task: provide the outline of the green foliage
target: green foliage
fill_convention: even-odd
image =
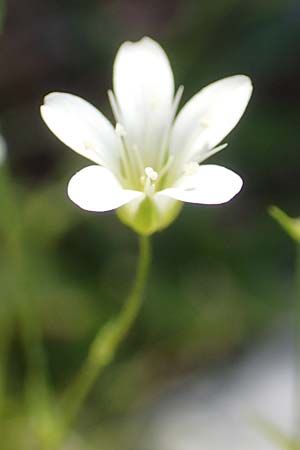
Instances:
[[[0,33],[2,29],[5,16],[5,0],[0,0]]]
[[[270,214],[274,219],[291,238],[293,240],[297,243],[300,243],[300,218],[292,218],[287,215],[284,211],[279,208],[275,206],[273,206],[269,208],[269,212]]]

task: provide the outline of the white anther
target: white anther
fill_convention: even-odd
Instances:
[[[145,171],[145,173],[146,177],[152,181],[156,181],[158,177],[158,173],[155,171],[154,171],[152,167],[146,167],[144,171]]]
[[[194,161],[191,162],[186,164],[184,168],[184,174],[188,176],[192,176],[196,174],[199,167],[198,163]]]
[[[199,122],[199,124],[201,128],[208,128],[210,124],[209,123],[208,121],[202,120]]]
[[[95,150],[96,146],[94,142],[87,140],[86,139],[83,143],[84,146],[87,151],[94,150]]]
[[[122,138],[126,137],[127,133],[123,125],[118,122],[117,123],[115,129],[115,131],[118,137]]]
[[[154,194],[155,190],[155,182],[158,178],[158,173],[151,167],[146,167],[144,170],[145,175],[141,176],[141,181],[144,182],[144,190],[145,194],[151,197]]]

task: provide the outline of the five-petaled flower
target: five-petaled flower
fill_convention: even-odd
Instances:
[[[113,91],[107,92],[116,122],[115,127],[93,106],[79,97],[64,93],[52,93],[46,96],[41,109],[42,116],[47,125],[60,140],[77,152],[95,163],[81,170],[71,178],[68,187],[68,195],[73,202],[85,210],[102,212],[117,209],[120,219],[140,234],[150,234],[165,227],[174,220],[183,202],[206,204],[220,204],[228,201],[239,192],[242,186],[242,179],[230,170],[218,165],[198,165],[227,145],[218,145],[235,126],[244,112],[252,92],[251,80],[245,75],[236,75],[215,82],[204,88],[188,101],[178,115],[176,114],[183,90],[181,86],[174,97],[174,81],[170,63],[163,49],[152,39],[146,37],[135,43],[127,42],[122,44],[116,56],[113,71]]]

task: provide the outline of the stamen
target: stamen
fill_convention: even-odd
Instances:
[[[158,155],[157,166],[158,167],[160,167],[163,163],[165,159],[165,154],[167,150],[168,146],[169,145],[167,145],[170,134],[171,127],[173,123],[179,104],[183,94],[184,88],[182,84],[178,89],[175,95],[173,102],[169,119],[162,141],[160,150]]]
[[[144,190],[145,194],[152,197],[155,191],[155,183],[158,178],[158,173],[151,167],[146,167],[144,170],[145,175],[141,177],[141,181],[144,182]]]
[[[199,156],[201,160],[201,154],[206,154],[209,150],[209,143],[206,141],[202,142],[201,150],[197,149],[195,151],[195,141],[201,137],[201,128],[204,133],[205,129],[209,126],[206,121],[200,120],[196,125],[194,129],[189,138],[185,144],[182,150],[181,154],[185,161],[189,162],[194,160],[198,160]],[[179,164],[181,158],[179,156]]]
[[[124,174],[125,178],[133,179],[133,174],[130,162],[129,155],[125,140],[126,132],[125,128],[124,127],[121,123],[117,122],[116,125],[115,130],[116,134],[120,141],[120,146],[121,162],[123,166]]]
[[[162,179],[162,178],[166,173],[168,171],[174,160],[174,155],[169,155],[169,156],[165,164],[161,170],[160,170],[159,174],[159,178]]]
[[[137,163],[139,172],[142,172],[143,170],[144,164],[142,160],[141,154],[137,145],[135,144],[133,144],[132,147],[133,153],[133,157],[134,159]]]
[[[118,137],[122,138],[126,137],[127,133],[125,128],[124,127],[121,123],[117,122],[116,124],[115,131]]]
[[[145,171],[146,177],[147,177],[152,181],[156,181],[158,177],[158,173],[155,171],[154,171],[152,167],[146,167],[144,171]]]
[[[203,151],[203,149],[195,153],[194,152],[193,159],[194,159],[199,163],[203,162],[203,161],[217,153],[227,147],[228,144],[226,143],[221,145],[209,150],[207,146]]]
[[[116,99],[112,90],[108,90],[108,96],[112,111],[115,118],[116,122],[121,122],[121,113],[118,105]]]
[[[175,96],[172,109],[172,120],[173,120],[175,116],[180,102],[184,91],[184,87],[182,84],[178,89]]]

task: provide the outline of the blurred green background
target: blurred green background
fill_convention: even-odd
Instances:
[[[122,42],[148,35],[159,41],[169,56],[175,75],[176,84],[185,86],[183,103],[205,85],[220,78],[239,73],[249,74],[254,84],[254,93],[247,110],[238,126],[226,140],[229,148],[209,160],[233,169],[243,177],[245,184],[241,194],[227,205],[215,207],[185,205],[180,216],[172,226],[153,238],[154,259],[143,310],[128,339],[93,391],[77,425],[85,437],[85,448],[98,448],[95,443],[101,434],[102,449],[117,448],[117,441],[122,435],[122,448],[126,448],[124,438],[128,414],[142,410],[161,386],[196,368],[200,371],[231,360],[257,341],[260,335],[277,323],[288,323],[291,297],[293,246],[267,214],[269,204],[277,204],[292,215],[300,215],[299,187],[300,7],[298,0],[255,0],[247,2],[241,0],[111,1],[87,0],[8,0],[0,43],[0,111],[1,131],[8,144],[7,167],[0,168],[0,326],[2,334],[9,336],[10,346],[1,350],[10,365],[9,388],[12,400],[11,414],[16,417],[14,402],[18,402],[24,381],[25,361],[19,310],[26,310],[27,327],[43,335],[50,380],[56,391],[63,389],[79,366],[98,327],[119,311],[133,278],[137,253],[136,236],[119,222],[114,214],[97,214],[84,212],[74,206],[66,197],[66,185],[72,174],[89,163],[59,142],[49,131],[39,117],[39,107],[45,94],[52,91],[70,92],[90,100],[112,119],[106,94],[111,85],[112,65],[115,53]],[[38,355],[33,364],[42,364]],[[127,448],[133,448],[132,436]]]

